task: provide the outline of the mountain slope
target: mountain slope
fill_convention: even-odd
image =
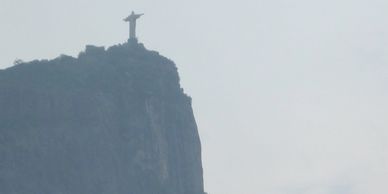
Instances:
[[[141,44],[126,43],[106,49],[89,45],[77,58],[62,56],[52,60],[34,61],[17,65],[0,72],[0,193],[15,194],[37,193],[42,194],[198,194],[204,194],[203,185],[200,142],[196,125],[191,106],[191,98],[186,95],[180,87],[178,74],[174,63],[156,52],[146,50]]]

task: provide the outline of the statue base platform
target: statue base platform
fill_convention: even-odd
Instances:
[[[140,43],[138,43],[138,39],[137,38],[130,38],[129,40],[128,38],[128,43],[131,44],[135,45]]]
[[[132,38],[133,39],[128,39],[127,44],[129,47],[136,49],[145,49],[144,45],[143,44],[138,42],[138,39]]]

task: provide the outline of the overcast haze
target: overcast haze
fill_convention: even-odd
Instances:
[[[138,22],[138,36],[147,48],[158,51],[177,63],[183,86],[188,94],[193,97],[193,106],[203,144],[203,159],[206,191],[213,194],[357,194],[388,193],[388,64],[388,0],[241,0],[237,1],[205,0],[188,1],[182,0],[151,1],[147,0],[115,0],[107,1],[85,0],[0,0],[0,68],[10,67],[15,59],[28,60],[54,58],[61,54],[76,56],[88,44],[107,46],[125,42],[128,36],[128,25],[122,21],[133,10],[146,13]]]

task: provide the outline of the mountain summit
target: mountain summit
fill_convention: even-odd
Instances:
[[[201,145],[191,105],[191,98],[184,93],[179,83],[179,78],[175,64],[170,60],[153,51],[149,51],[140,44],[130,42],[108,48],[89,46],[76,58],[64,55],[55,59],[28,62],[0,71],[0,193],[9,194],[182,194],[204,194],[201,158]]]

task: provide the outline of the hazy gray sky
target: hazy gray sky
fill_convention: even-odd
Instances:
[[[388,75],[388,0],[244,0],[234,1],[212,0],[167,0],[163,1],[135,0],[112,0],[108,1],[84,0],[0,0],[0,68],[9,67],[17,57],[24,60],[53,58],[62,53],[75,56],[88,44],[108,46],[126,41],[129,27],[122,20],[132,10],[145,13],[138,24],[139,39],[147,48],[155,50],[177,62],[184,90],[193,97],[193,105],[203,144],[203,159],[205,174],[206,190],[211,194],[353,194],[388,193]]]

